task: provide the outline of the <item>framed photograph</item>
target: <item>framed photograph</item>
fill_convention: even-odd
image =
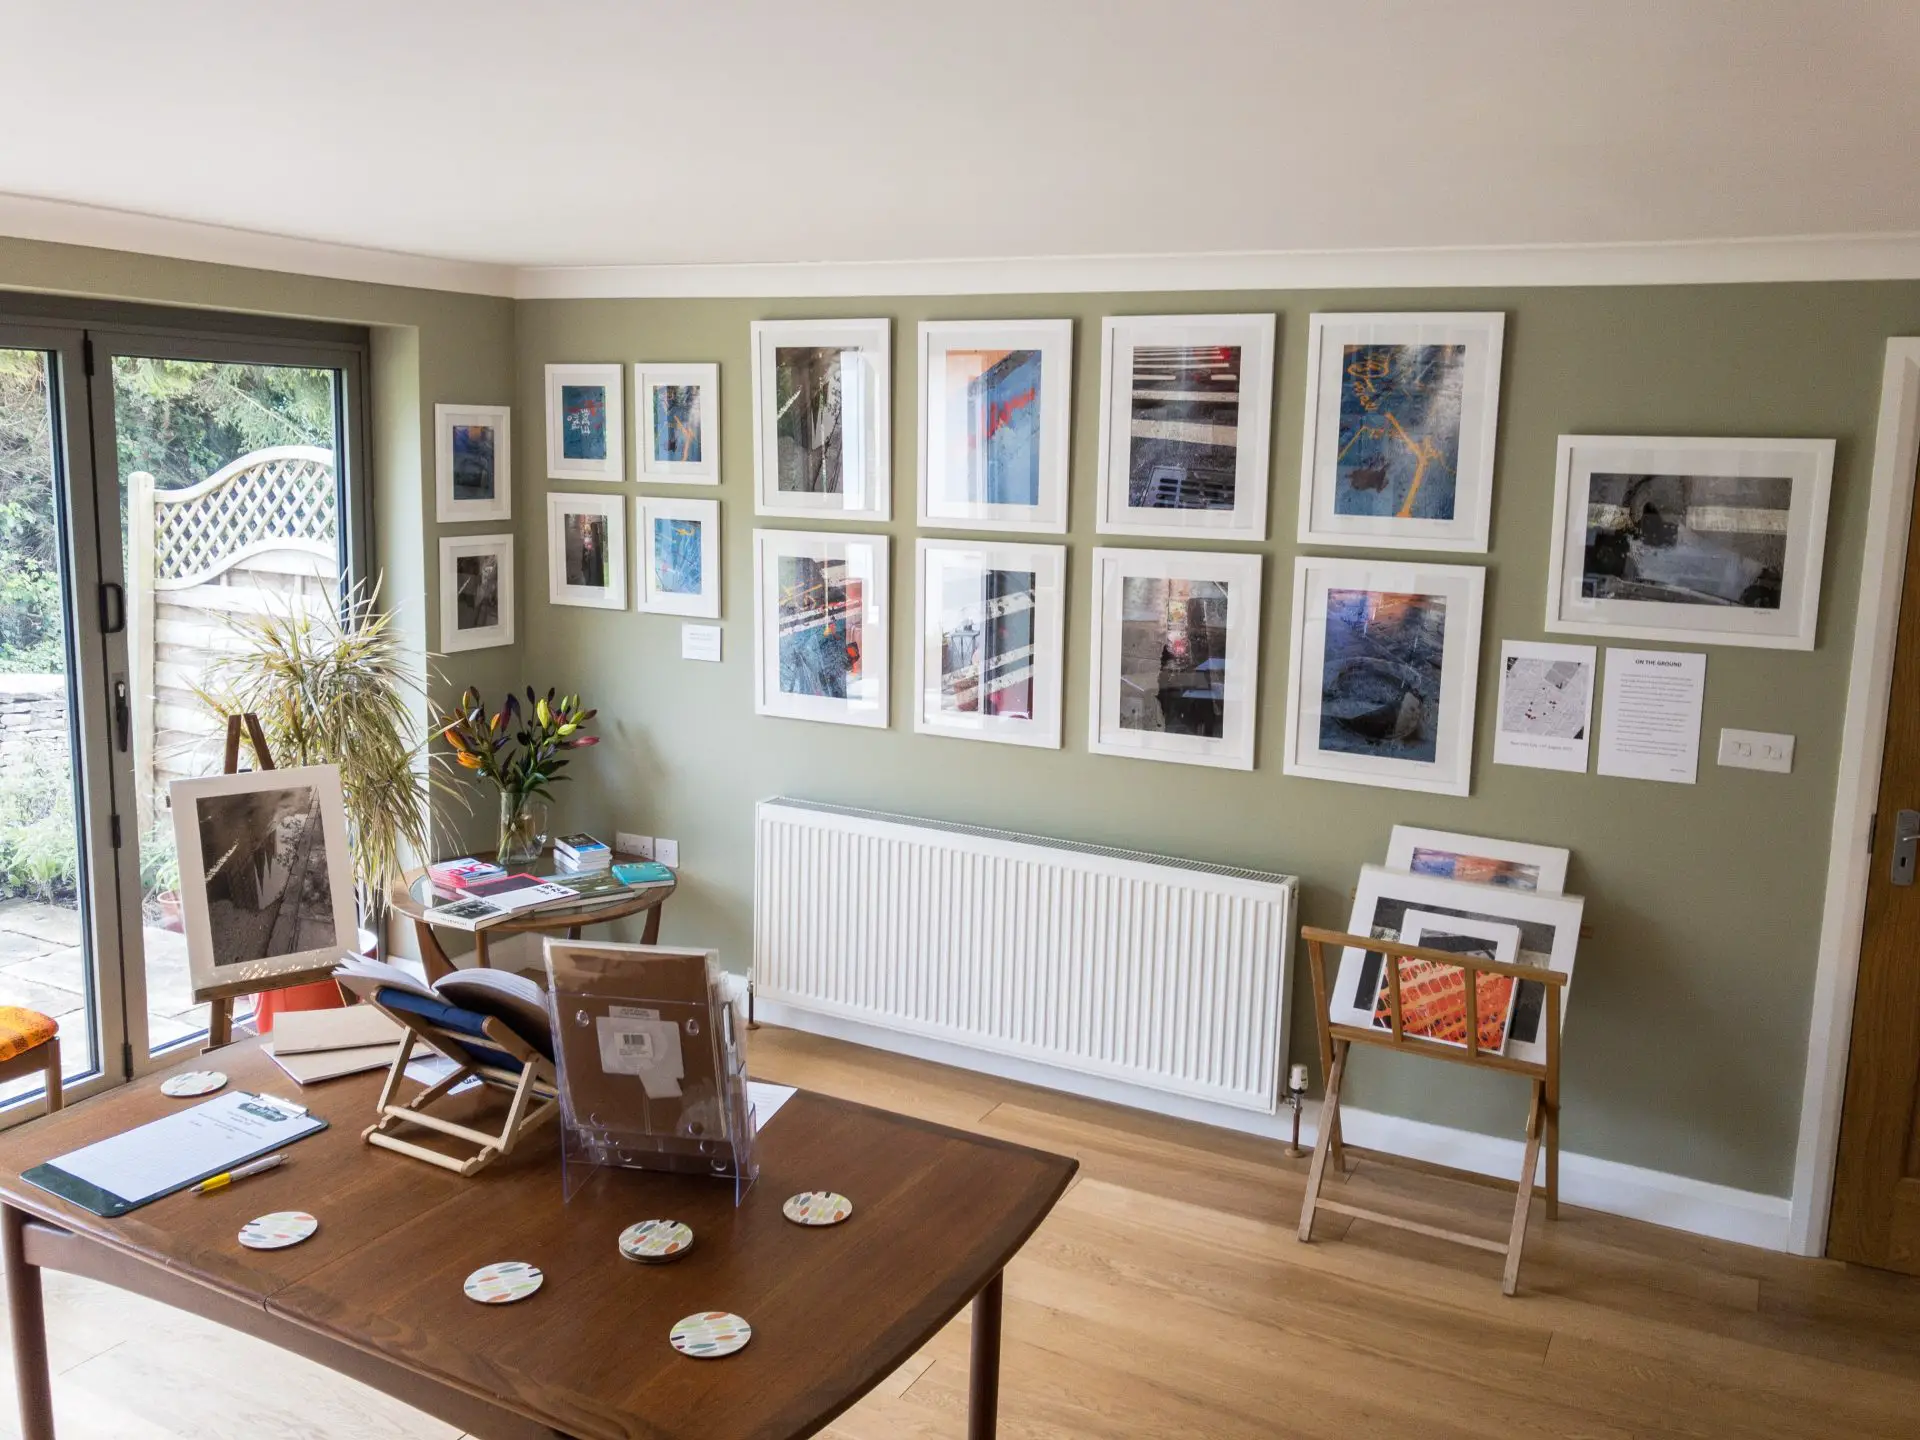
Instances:
[[[930,540],[919,539],[915,730],[922,733],[1057,749],[1060,745],[1066,547],[1059,545]]]
[[[1067,533],[1073,325],[1071,320],[923,322],[919,328],[919,519],[922,526],[979,530]]]
[[[891,519],[890,430],[890,320],[883,319],[757,322],[750,327],[753,356],[756,514],[799,518],[883,521]]]
[[[1331,780],[1466,796],[1470,787],[1484,576],[1481,567],[1432,565],[1304,555],[1296,559],[1284,773]]]
[[[1639,639],[1806,650],[1814,648],[1835,441],[1827,440],[1563,436],[1559,444],[1546,628],[1554,632]]]
[[[754,532],[755,580],[756,708],[760,714],[880,728],[889,726],[889,536],[758,530]]]
[[[702,618],[718,618],[721,613],[719,529],[719,502],[710,500],[636,496],[635,512],[641,568],[636,593],[637,608],[642,611]]]
[[[514,535],[444,536],[440,539],[441,652],[452,653],[514,644]]]
[[[1488,550],[1504,315],[1491,313],[1317,314],[1311,316],[1298,538],[1302,544],[1484,553]]]
[[[227,986],[331,965],[357,946],[354,874],[349,857],[343,796],[337,767],[327,765],[256,771],[173,781],[169,789],[191,978],[197,1000]]]
[[[625,610],[627,593],[624,498],[618,495],[548,493],[547,508],[549,599],[554,604]]]
[[[1465,1049],[1467,1030],[1465,971],[1442,963],[1402,957],[1399,964],[1402,1033]],[[1517,960],[1519,931],[1516,925],[1409,910],[1403,915],[1399,938],[1402,943],[1510,964]],[[1504,1051],[1517,983],[1511,975],[1479,974],[1475,986],[1478,1047],[1496,1053]],[[1383,983],[1376,994],[1373,1022],[1376,1029],[1392,1029],[1391,991]]]
[[[1515,962],[1572,975],[1584,903],[1581,897],[1532,893],[1490,885],[1476,885],[1429,875],[1401,873],[1378,865],[1363,866],[1347,928],[1350,934],[1385,940],[1401,940],[1410,913],[1419,917],[1424,930],[1439,920],[1515,926],[1519,932]],[[1343,951],[1329,1008],[1333,1022],[1371,1028],[1384,986],[1384,954],[1350,947]],[[1517,987],[1508,1021],[1506,1054],[1535,1064],[1545,1061],[1544,1011],[1545,986],[1524,980]],[[1571,991],[1570,983],[1562,992],[1562,1028]]]
[[[435,405],[437,521],[441,524],[511,519],[511,443],[509,407]]]
[[[633,367],[636,433],[636,478],[642,481],[718,485],[720,481],[720,395],[717,363],[667,364],[636,363]]]
[[[1260,541],[1266,539],[1275,318],[1272,314],[1106,318],[1103,322],[1098,527],[1099,533]]]
[[[617,364],[555,364],[545,366],[547,463],[548,475],[552,479],[620,482],[625,479],[623,448],[623,367]]]
[[[1089,746],[1096,753],[1240,769],[1253,769],[1261,604],[1261,555],[1098,548],[1093,551],[1092,606],[1092,695]]]
[[[1402,825],[1394,825],[1385,863],[1389,869],[1537,893],[1558,894],[1564,890],[1570,855],[1569,849],[1500,840]]]

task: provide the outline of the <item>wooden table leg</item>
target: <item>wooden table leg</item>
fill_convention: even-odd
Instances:
[[[453,972],[454,967],[444,948],[439,942],[431,926],[422,920],[416,919],[414,923],[416,938],[427,980],[431,983]]]
[[[490,942],[486,931],[479,930],[474,933],[475,947],[475,965],[480,968],[490,968]],[[451,970],[451,961],[448,966]]]
[[[56,1440],[40,1270],[26,1261],[23,1240],[26,1213],[10,1205],[0,1207],[0,1250],[3,1254],[22,1440]]]
[[[997,1432],[997,1418],[1004,1273],[995,1276],[975,1299],[971,1323],[971,1359],[967,1440],[993,1440]],[[26,1440],[36,1440],[30,1433]]]
[[[641,943],[647,945],[655,945],[659,943],[659,935],[665,900],[646,912]]]

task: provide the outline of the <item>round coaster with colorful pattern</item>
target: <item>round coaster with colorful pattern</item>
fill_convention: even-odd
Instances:
[[[832,1192],[816,1192],[810,1191],[791,1196],[783,1206],[783,1214],[789,1221],[806,1226],[831,1226],[845,1221],[853,1212],[852,1202],[842,1195]]]
[[[691,1315],[677,1322],[670,1332],[670,1343],[680,1353],[696,1358],[718,1358],[736,1353],[747,1345],[752,1337],[752,1327],[745,1319],[732,1313],[715,1311]]]
[[[694,1235],[692,1229],[684,1223],[670,1220],[650,1219],[628,1227],[619,1236],[619,1252],[628,1259],[646,1263],[665,1263],[680,1259],[693,1247]]]
[[[311,1237],[317,1230],[317,1219],[308,1212],[272,1212],[251,1220],[240,1230],[238,1238],[243,1247],[258,1250],[276,1250],[300,1243]]]
[[[163,1082],[160,1088],[163,1095],[174,1098],[185,1098],[196,1097],[219,1091],[227,1082],[227,1075],[217,1071],[189,1071],[170,1077]]]
[[[527,1262],[509,1261],[486,1265],[470,1274],[464,1282],[464,1292],[469,1298],[484,1304],[507,1304],[528,1298],[540,1289],[544,1281],[543,1271]]]

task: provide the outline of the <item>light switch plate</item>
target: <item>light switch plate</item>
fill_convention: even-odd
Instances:
[[[654,859],[654,838],[619,831],[616,835],[615,848],[621,853],[647,859]]]
[[[1723,767],[1744,768],[1779,773],[1791,773],[1795,740],[1793,735],[1723,728],[1720,733],[1718,764]]]
[[[675,839],[656,837],[653,842],[653,858],[661,864],[676,870],[680,862],[678,843]]]

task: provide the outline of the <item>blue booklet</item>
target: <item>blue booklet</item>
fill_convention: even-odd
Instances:
[[[666,866],[655,861],[617,863],[612,868],[612,875],[624,885],[635,886],[664,883],[675,880],[674,872]]]

